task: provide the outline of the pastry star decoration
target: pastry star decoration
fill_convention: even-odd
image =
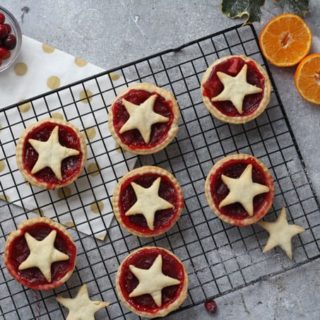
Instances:
[[[27,243],[30,253],[26,260],[21,263],[17,269],[22,270],[28,269],[33,267],[37,267],[42,273],[48,282],[51,282],[51,266],[54,262],[63,261],[69,260],[69,256],[62,252],[54,248],[54,243],[56,238],[57,232],[53,229],[44,239],[39,241],[32,237],[29,233],[25,233],[25,239]]]
[[[173,205],[169,202],[158,196],[158,194],[161,181],[161,177],[158,177],[152,184],[149,188],[145,188],[133,182],[131,184],[132,187],[136,196],[137,200],[131,208],[127,211],[125,213],[126,216],[130,216],[134,215],[141,214],[145,217],[149,229],[154,230],[154,225],[155,215],[158,210],[162,210],[169,209],[173,208]]]
[[[231,101],[234,106],[241,115],[243,112],[243,101],[246,95],[254,94],[259,93],[263,90],[262,89],[253,85],[249,84],[246,79],[247,79],[247,64],[244,64],[241,70],[237,75],[233,77],[225,73],[221,72],[217,72],[217,76],[222,83],[224,87],[222,92],[218,95],[212,98],[211,101]]]
[[[239,178],[233,178],[222,175],[221,178],[224,183],[228,187],[229,191],[228,195],[220,202],[219,206],[220,208],[230,204],[237,203],[237,202],[241,204],[247,212],[249,216],[253,216],[254,211],[253,206],[253,200],[255,196],[269,191],[269,188],[267,186],[253,182],[252,177],[252,166],[250,163],[245,169]]]
[[[162,306],[162,289],[166,287],[180,284],[180,280],[167,276],[162,273],[162,258],[161,254],[159,254],[149,269],[141,269],[136,267],[132,265],[128,265],[130,270],[138,280],[139,282],[138,286],[129,294],[129,298],[140,296],[146,294],[150,294],[158,307]]]
[[[129,114],[129,118],[121,128],[119,132],[122,133],[121,134],[125,132],[133,129],[137,129],[140,133],[145,143],[149,143],[151,135],[152,125],[158,123],[164,123],[169,121],[169,118],[163,116],[153,111],[154,105],[157,98],[156,94],[149,96],[149,98],[140,105],[136,105],[124,99],[122,101],[126,109]]]
[[[69,309],[69,314],[68,312],[67,320],[94,320],[94,314],[98,311],[108,306],[109,304],[108,302],[100,301],[93,301],[89,299],[88,290],[86,284],[82,285],[75,298],[66,298],[59,296],[55,299],[62,305]]]
[[[51,133],[50,138],[46,141],[41,141],[33,139],[29,139],[28,141],[38,154],[38,159],[32,169],[31,173],[34,174],[43,169],[48,167],[52,170],[56,177],[60,180],[62,179],[61,168],[61,164],[64,159],[73,156],[78,155],[79,151],[74,149],[63,147],[59,142],[59,128],[60,127],[56,126]]]
[[[267,242],[263,250],[264,253],[269,251],[275,247],[280,246],[285,252],[290,259],[292,259],[292,247],[291,238],[305,231],[303,227],[296,225],[292,224],[288,224],[286,214],[285,208],[282,208],[279,216],[275,222],[259,221],[259,225],[263,228],[269,233],[269,237]]]

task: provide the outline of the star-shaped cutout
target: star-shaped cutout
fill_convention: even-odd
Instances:
[[[78,155],[79,151],[75,149],[67,148],[63,146],[59,143],[59,126],[56,126],[51,133],[49,139],[46,141],[41,141],[33,139],[29,139],[28,141],[38,154],[38,158],[37,161],[33,167],[31,173],[34,174],[47,167],[48,167],[52,170],[56,177],[60,180],[62,179],[61,168],[61,164],[64,159],[73,156]]]
[[[224,87],[222,92],[218,95],[212,98],[211,101],[231,101],[234,106],[241,115],[243,112],[243,101],[246,95],[256,94],[262,92],[262,89],[253,85],[249,84],[247,81],[247,64],[244,64],[240,72],[234,77],[222,72],[217,71],[217,76],[222,83]]]
[[[51,266],[54,262],[63,261],[69,260],[69,256],[59,250],[55,249],[54,244],[57,235],[57,231],[53,230],[43,239],[39,241],[33,237],[28,233],[25,233],[25,237],[30,253],[26,260],[21,263],[17,269],[22,270],[28,269],[34,267],[38,268],[44,276],[48,282],[51,282]]]
[[[260,194],[265,193],[269,191],[269,187],[264,185],[253,182],[252,177],[252,166],[250,163],[245,169],[239,178],[233,178],[222,175],[221,178],[224,183],[228,187],[229,191],[228,195],[220,202],[219,206],[220,208],[230,204],[236,203],[240,203],[245,209],[249,216],[253,216],[254,211],[253,206],[253,201],[254,197]]]
[[[162,198],[158,195],[161,181],[161,177],[158,177],[152,184],[149,188],[145,188],[133,182],[131,184],[132,187],[136,196],[137,200],[131,208],[127,211],[125,213],[126,216],[130,216],[134,215],[141,214],[145,217],[149,229],[154,230],[154,225],[155,215],[157,211],[161,210],[170,209],[174,206],[169,202]]]
[[[157,113],[153,110],[155,102],[157,98],[156,94],[149,96],[149,98],[140,105],[136,105],[124,99],[122,101],[126,109],[129,114],[129,118],[121,128],[119,132],[122,134],[123,133],[133,129],[137,129],[140,133],[145,143],[149,143],[150,141],[151,133],[152,129],[152,125],[158,123],[164,123],[169,121],[169,118],[163,116]]]
[[[162,306],[162,289],[171,286],[180,284],[180,280],[164,275],[162,271],[162,258],[161,254],[159,254],[149,269],[141,269],[136,267],[132,265],[128,265],[130,270],[138,280],[139,282],[138,286],[129,294],[129,297],[135,297],[140,296],[146,294],[150,294],[158,307]]]
[[[259,221],[259,225],[263,228],[269,233],[269,237],[267,242],[263,250],[264,253],[269,251],[275,247],[280,246],[285,252],[290,259],[292,259],[292,247],[291,238],[305,231],[303,227],[296,225],[292,224],[288,224],[285,208],[282,208],[280,214],[275,222]]]
[[[89,299],[88,290],[86,284],[82,285],[75,298],[66,298],[59,296],[56,299],[60,304],[69,309],[69,314],[68,312],[67,320],[95,320],[95,313],[100,310],[108,306],[109,304],[108,302],[100,301],[93,301]]]

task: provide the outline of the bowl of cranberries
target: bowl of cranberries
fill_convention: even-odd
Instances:
[[[18,56],[20,52],[22,39],[22,35],[20,27],[17,21],[13,15],[6,9],[0,6],[0,72],[7,69],[14,63]]]

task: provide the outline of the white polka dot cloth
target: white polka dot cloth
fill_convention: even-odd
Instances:
[[[23,36],[22,47],[21,53],[17,61],[13,67],[1,73],[0,74],[0,86],[1,90],[0,101],[0,108],[10,105],[31,97],[41,94],[45,92],[90,76],[102,72],[102,69],[92,64],[88,63],[84,60],[73,56],[47,45],[25,36]]]
[[[110,197],[118,179],[134,166],[136,160],[134,156],[120,152],[108,130],[106,105],[110,104],[115,96],[110,94],[111,82],[122,84],[123,78],[119,75],[114,73],[103,77],[101,85],[106,94],[100,95],[97,89],[97,84],[92,81],[85,84],[85,91],[82,85],[75,86],[70,90],[63,90],[58,94],[50,94],[44,99],[35,100],[31,103],[25,103],[16,108],[0,113],[0,141],[2,145],[0,152],[0,199],[53,218],[58,214],[60,222],[70,227],[75,227],[82,232],[103,240],[112,221],[113,217]],[[35,122],[36,118],[41,119],[49,116],[62,119],[66,118],[83,131],[89,144],[88,149],[88,159],[84,172],[73,184],[60,190],[48,191],[29,185],[23,178],[17,167],[15,159],[15,142],[21,135],[25,127]],[[13,67],[0,74],[0,109],[4,107],[71,83],[101,72],[101,68],[45,44],[24,36],[21,54]],[[60,106],[62,102],[66,106],[63,110]],[[128,165],[123,161],[126,156]]]

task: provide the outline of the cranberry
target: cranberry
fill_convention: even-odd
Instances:
[[[5,16],[1,11],[0,13],[0,24],[3,24],[5,21]]]
[[[10,56],[11,55],[9,50],[3,47],[0,47],[0,59],[8,59]]]
[[[214,313],[217,311],[217,306],[216,302],[212,299],[208,299],[210,300],[206,300],[204,304],[206,309],[208,312],[213,314]]]
[[[0,24],[0,39],[1,39],[5,38],[8,34],[8,30],[6,26],[4,24]]]
[[[10,34],[12,30],[11,26],[8,24],[4,24],[5,27],[6,25],[7,30],[7,34]]]
[[[16,44],[16,39],[15,35],[11,34],[9,35],[8,35],[6,39],[3,42],[3,46],[9,50],[11,50],[15,48]]]

